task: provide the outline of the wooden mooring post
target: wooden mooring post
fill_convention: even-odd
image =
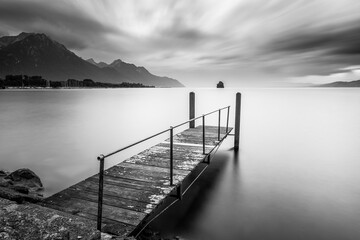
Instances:
[[[235,124],[234,129],[235,127],[234,145],[234,151],[238,151],[239,150],[240,134],[240,122],[241,104],[241,93],[238,92],[236,95],[236,99],[235,116]]]
[[[195,118],[195,94],[194,92],[190,92],[189,97],[189,120]],[[189,128],[195,128],[195,121],[191,121],[190,123],[189,121]]]
[[[104,157],[105,156],[101,155],[97,158],[100,162],[99,178],[99,182],[98,201],[98,206],[97,225],[97,230],[101,231],[102,223],[102,214],[103,198],[103,194],[104,176]]]

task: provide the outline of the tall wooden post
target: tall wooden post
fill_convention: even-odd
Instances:
[[[170,126],[170,186],[173,186],[173,128],[174,127]]]
[[[97,225],[97,230],[101,231],[102,221],[102,216],[103,194],[104,170],[104,157],[105,156],[101,155],[97,158],[100,162],[99,178],[99,182],[98,201],[98,206]]]
[[[238,151],[239,150],[240,134],[240,123],[241,105],[241,93],[238,92],[236,95],[236,100],[235,117],[235,129],[234,146],[234,151]]]
[[[194,92],[190,92],[189,97],[189,120],[195,118],[195,94]],[[195,121],[191,121],[190,123],[189,121],[189,128],[195,128]]]

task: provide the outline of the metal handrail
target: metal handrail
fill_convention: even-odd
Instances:
[[[230,106],[226,106],[226,107],[221,108],[208,113],[191,119],[179,124],[162,131],[151,136],[141,140],[122,148],[110,153],[106,155],[101,155],[97,157],[98,160],[104,159],[113,155],[129,148],[136,145],[155,137],[165,133],[173,128],[174,129],[186,124],[192,121],[194,121],[201,118],[219,111],[230,108]],[[227,120],[229,117],[228,115]],[[229,109],[228,112],[229,114]],[[228,121],[227,122],[228,124]]]
[[[230,104],[229,106],[224,107],[213,111],[203,115],[196,117],[185,122],[179,124],[173,127],[174,128],[175,128],[179,127],[188,123],[196,120],[202,118],[202,116],[206,116],[222,110],[228,108],[230,108]]]
[[[101,160],[102,157],[104,159],[113,155],[129,148],[136,145],[148,140],[155,137],[160,135],[170,130],[171,129],[167,129],[163,131],[146,138],[134,143],[122,148],[110,153],[106,155],[101,155],[96,158],[99,160]]]
[[[99,180],[98,205],[97,228],[101,232],[102,211],[103,199],[103,193],[104,171],[104,162],[105,158],[109,157],[131,147],[146,141],[150,139],[170,131],[170,185],[173,186],[173,130],[188,123],[196,120],[202,118],[202,122],[203,126],[202,128],[203,132],[202,136],[203,146],[203,154],[206,155],[205,150],[205,117],[211,114],[218,112],[218,141],[220,141],[220,129],[221,111],[227,108],[227,114],[226,131],[225,135],[229,134],[228,133],[228,129],[229,117],[230,105],[225,107],[224,107],[202,115],[188,120],[175,126],[171,126],[171,127],[141,140],[124,147],[105,155],[101,155],[96,158],[100,161]]]

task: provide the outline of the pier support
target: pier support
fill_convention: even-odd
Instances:
[[[238,92],[236,95],[236,100],[235,117],[235,124],[234,128],[235,128],[234,146],[234,151],[238,151],[239,150],[240,134],[240,123],[241,105],[241,93]]]
[[[194,92],[190,92],[189,97],[189,120],[195,118],[195,94]],[[189,128],[195,128],[195,121],[191,121],[190,123],[189,121]]]
[[[103,194],[104,170],[104,156],[102,155],[97,158],[100,162],[99,178],[99,182],[98,201],[98,206],[97,225],[97,230],[101,231],[102,223],[102,216]]]

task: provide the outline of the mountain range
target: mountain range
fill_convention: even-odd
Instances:
[[[342,81],[334,82],[326,84],[317,85],[317,87],[360,87],[360,80],[355,80],[357,81],[344,82]]]
[[[174,79],[166,77],[161,77],[151,74],[146,68],[136,66],[118,59],[109,64],[102,62],[97,63],[92,59],[85,60],[78,56],[63,45],[53,40],[45,34],[39,33],[22,33],[16,36],[6,36],[0,37],[0,77],[4,77],[7,75],[28,75],[32,76],[39,75],[48,80],[57,81],[64,81],[68,79],[79,79],[77,80],[90,79],[100,82],[113,83],[120,83],[124,82],[135,83],[140,83],[144,85],[160,87],[184,87],[181,83]]]

